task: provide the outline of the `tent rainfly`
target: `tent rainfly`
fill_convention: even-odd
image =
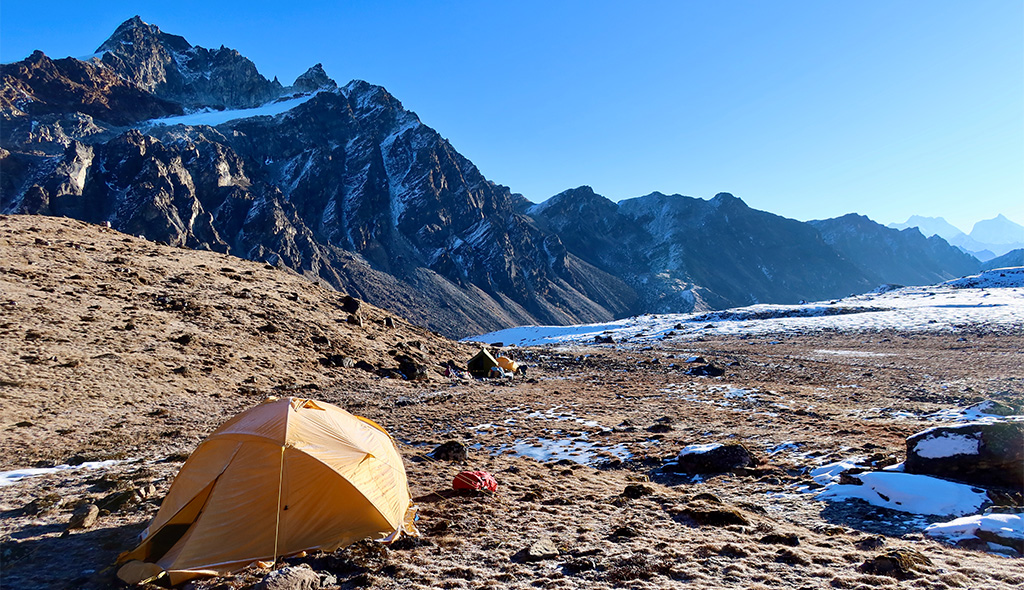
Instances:
[[[409,488],[402,460],[393,440],[379,425],[327,403],[295,398],[272,398],[230,419],[199,445],[180,470],[153,521],[142,534],[139,546],[120,555],[118,576],[127,583],[141,583],[167,575],[172,585],[200,576],[228,574],[260,561],[268,561],[310,550],[332,551],[365,538],[396,538],[403,531],[412,532]]]
[[[491,368],[499,365],[496,360],[486,349],[481,348],[480,352],[467,362],[467,369],[474,377],[488,377]]]

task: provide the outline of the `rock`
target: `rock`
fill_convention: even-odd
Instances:
[[[436,448],[430,453],[430,457],[436,460],[440,460],[456,462],[466,461],[468,457],[468,452],[465,445],[457,441],[447,441]]]
[[[194,338],[192,334],[184,334],[179,336],[178,336],[171,339],[172,341],[182,345],[187,345],[191,343]]]
[[[68,523],[68,529],[84,529],[92,527],[97,521],[99,514],[99,508],[94,504],[88,502],[77,507],[74,511]]]
[[[634,538],[639,537],[643,534],[633,527],[629,526],[621,526],[623,527],[618,527],[611,533],[610,537],[615,538]]]
[[[34,515],[44,515],[58,510],[63,504],[63,499],[59,494],[50,492],[34,499],[23,507],[23,511],[27,514]]]
[[[349,315],[347,319],[347,324],[354,325],[362,328],[364,324],[361,315]]]
[[[958,426],[946,426],[929,429],[907,438],[907,456],[905,467],[907,473],[930,475],[980,486],[1002,486],[1018,489],[1024,488],[1024,422],[1004,422],[1000,423],[975,423]]]
[[[609,336],[596,335],[594,339],[594,343],[612,344],[616,343],[613,337],[609,335]]]
[[[967,407],[965,412],[975,412],[989,415],[1008,416],[1020,414],[1020,408],[1016,407],[994,400],[986,400]]]
[[[270,573],[261,581],[255,585],[255,590],[319,590],[321,586],[321,577],[306,564],[284,567]]]
[[[676,517],[693,522],[701,526],[710,526],[721,527],[731,525],[747,525],[751,523],[742,512],[732,507],[713,505],[697,502],[675,511]]]
[[[918,551],[910,549],[895,549],[877,557],[865,561],[859,568],[861,572],[873,575],[883,575],[901,579],[911,578],[919,574],[922,567],[931,565],[931,560]]]
[[[353,364],[354,368],[363,370],[369,372],[375,372],[376,368],[371,364],[364,360],[360,360]]]
[[[666,433],[672,431],[673,427],[669,424],[665,423],[657,423],[650,426],[645,430],[652,433]]]
[[[389,316],[384,319],[384,326],[387,328],[395,328],[395,323],[393,318]]]
[[[321,365],[345,368],[352,368],[356,366],[355,361],[349,357],[338,354],[331,354],[320,359]]]
[[[534,562],[557,557],[560,553],[554,543],[549,539],[541,539],[526,549],[522,557],[526,561]]]
[[[855,544],[856,548],[867,551],[879,549],[885,545],[886,541],[884,536],[879,535],[866,538],[859,541]]]
[[[725,473],[740,468],[756,465],[757,461],[746,448],[738,444],[719,445],[702,452],[685,451],[664,465],[662,471],[697,474]]]
[[[796,534],[790,533],[786,534],[774,533],[769,533],[761,538],[759,541],[762,544],[769,544],[784,545],[792,547],[799,546],[799,538]]]
[[[685,372],[685,374],[693,376],[709,376],[714,377],[724,375],[725,370],[709,363],[709,364],[692,367]]]
[[[341,300],[341,309],[350,314],[354,314],[358,313],[361,307],[361,301],[349,295],[345,295]]]
[[[428,368],[414,359],[406,355],[398,355],[394,358],[399,364],[399,370],[406,380],[420,380],[428,378]]]
[[[638,484],[628,484],[625,488],[621,495],[624,497],[632,499],[637,499],[654,493],[654,489],[649,486]]]

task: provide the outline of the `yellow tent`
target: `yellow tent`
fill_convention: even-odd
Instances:
[[[258,561],[267,561],[309,550],[331,551],[368,537],[381,538],[404,530],[411,503],[404,466],[393,440],[379,425],[330,404],[295,398],[271,399],[232,418],[201,443],[184,464],[137,548],[121,555],[118,563],[125,563],[117,575],[132,584],[167,573],[173,585],[201,575],[225,575]]]
[[[497,364],[505,371],[510,373],[514,373],[518,371],[519,365],[514,361],[507,357],[503,356],[499,356],[496,360]]]

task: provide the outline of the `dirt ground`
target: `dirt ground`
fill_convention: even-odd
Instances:
[[[270,395],[308,397],[336,404],[385,426],[399,443],[420,512],[420,535],[385,548],[366,541],[337,552],[288,559],[323,574],[327,587],[408,588],[1018,588],[1024,581],[1020,558],[947,545],[921,534],[923,519],[854,502],[828,503],[815,499],[809,468],[858,455],[879,465],[904,459],[906,436],[937,424],[927,415],[990,398],[1019,405],[1024,401],[1024,334],[975,327],[952,335],[897,332],[666,340],[647,350],[603,347],[507,350],[528,368],[527,376],[509,382],[443,378],[440,363],[469,359],[474,347],[445,340],[395,317],[393,329],[383,323],[388,313],[362,304],[363,326],[349,323],[340,295],[280,269],[210,253],[174,249],[75,221],[0,215],[0,470],[118,460],[109,468],[65,470],[0,486],[0,588],[119,588],[112,563],[148,523],[188,453],[223,421]],[[659,469],[684,446],[709,443],[743,443],[760,462],[757,466],[700,479]],[[462,469],[482,469],[496,475],[497,493],[455,494],[450,481]],[[878,557],[904,548],[926,559],[899,578],[869,567]],[[255,566],[230,577],[189,583],[192,588],[249,588],[268,573]],[[466,444],[470,456],[464,464],[430,460],[424,455],[449,439]],[[68,530],[73,509],[87,501],[102,508],[94,527]],[[690,356],[700,356],[727,370],[721,377],[686,376]],[[393,378],[402,355],[428,368],[426,380]],[[541,540],[550,540],[555,552],[533,558],[526,550]],[[341,366],[341,357],[368,362],[375,371]],[[565,455],[543,454],[558,444]]]

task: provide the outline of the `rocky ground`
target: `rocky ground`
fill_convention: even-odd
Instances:
[[[382,424],[399,440],[420,512],[420,536],[384,548],[367,541],[329,555],[317,554],[286,560],[325,587],[430,588],[869,588],[1017,588],[1024,582],[1019,556],[954,547],[922,535],[920,519],[858,502],[828,503],[815,499],[808,468],[857,455],[880,465],[904,459],[905,437],[936,424],[928,415],[990,398],[1019,406],[1024,398],[1024,334],[986,332],[983,327],[955,334],[868,333],[666,341],[648,351],[612,347],[509,350],[528,367],[527,377],[511,381],[452,380],[441,376],[440,363],[467,360],[474,350],[420,329],[363,303],[351,324],[343,295],[318,287],[287,271],[212,253],[171,248],[75,221],[11,215],[0,220],[0,470],[117,460],[107,467],[69,469],[0,486],[0,586],[7,588],[117,588],[112,563],[148,522],[188,453],[222,421],[270,395],[294,395],[329,401]],[[718,476],[694,477],[660,469],[684,445],[742,442],[759,463]],[[454,493],[450,481],[462,469],[486,469],[498,479],[497,493]],[[196,588],[248,588],[262,581],[269,570],[253,567],[228,578],[191,583]],[[469,447],[466,461],[432,461],[425,454],[450,439]],[[686,375],[693,355],[727,369],[718,377]],[[75,511],[90,503],[101,509],[94,525],[68,529]]]

